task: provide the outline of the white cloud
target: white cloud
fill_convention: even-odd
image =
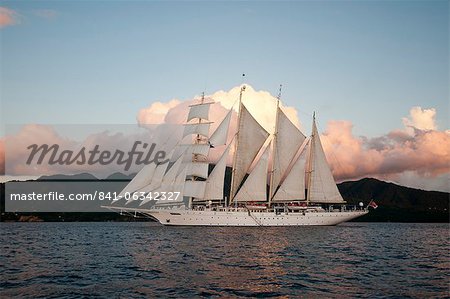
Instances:
[[[436,111],[434,108],[426,109],[420,107],[416,106],[411,108],[409,117],[402,118],[402,121],[405,126],[408,133],[413,133],[414,128],[421,130],[436,130],[437,128],[435,121]]]
[[[189,105],[200,98],[195,96],[194,98],[182,101],[175,99],[168,102],[158,102],[154,103],[148,107],[140,110],[137,117],[139,124],[150,123],[155,124],[164,122],[169,123],[184,123],[189,109]],[[246,85],[246,89],[243,95],[243,102],[252,114],[267,131],[272,132],[274,128],[275,124],[276,98],[267,91],[259,90],[255,90],[251,85]],[[238,107],[237,102],[238,102],[241,86],[237,86],[227,91],[220,90],[210,95],[206,95],[206,98],[212,99],[222,107],[218,108],[216,104],[211,110],[210,115],[211,121],[218,122],[223,118],[227,111],[232,108],[237,111]],[[282,106],[282,108],[291,121],[301,129],[301,124],[298,118],[296,109],[294,107]],[[164,117],[165,113],[168,116]]]
[[[141,109],[138,113],[137,120],[140,125],[149,124],[160,124],[165,122],[165,118],[168,112],[172,109],[182,103],[178,100],[174,99],[166,103],[158,102],[152,103],[149,107]]]

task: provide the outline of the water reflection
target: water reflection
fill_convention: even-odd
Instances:
[[[284,228],[213,228],[165,227],[144,223],[1,223],[2,237],[0,296],[9,297],[21,295],[33,297],[61,296],[66,297],[85,295],[136,297],[251,296],[290,297],[295,296],[314,297],[361,296],[438,297],[447,295],[449,264],[449,241],[447,225],[421,224],[350,224],[334,227]]]

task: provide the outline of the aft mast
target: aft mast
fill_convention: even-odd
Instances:
[[[307,194],[306,202],[308,206],[310,202],[312,182],[312,176],[313,168],[312,170],[313,160],[312,161],[313,157],[315,143],[314,141],[316,129],[315,128],[316,124],[315,123],[315,112],[313,112],[313,120],[312,127],[311,140],[309,150],[309,154],[308,169],[307,171],[308,175]]]
[[[338,189],[321,143],[314,115],[313,118],[312,132],[310,149],[308,171],[309,169],[308,192],[307,203],[333,204],[340,204],[345,203]]]
[[[280,83],[279,92],[277,98],[276,118],[275,121],[275,128],[272,145],[272,157],[271,172],[270,170],[271,175],[270,180],[269,187],[268,208],[270,208],[272,199],[272,197],[276,188],[277,187],[272,185],[274,185],[274,171],[276,155],[276,141],[278,133],[278,111],[280,104],[281,94],[282,90],[282,86]]]
[[[234,198],[234,194],[236,190],[234,190],[234,183],[236,171],[237,159],[237,152],[239,144],[239,124],[237,132],[235,136],[234,151],[232,167],[232,173],[231,184],[228,207],[231,203]],[[242,95],[245,90],[246,86],[244,85],[243,85],[240,90],[239,100],[238,119],[238,125],[241,120],[242,99]]]

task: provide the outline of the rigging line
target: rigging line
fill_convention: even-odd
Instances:
[[[278,110],[282,108],[280,108],[280,104],[282,85],[280,84],[279,88],[279,92],[277,97],[275,113],[275,120],[272,137],[273,135],[272,150],[271,154],[272,158],[272,161],[270,161],[270,169],[267,175],[269,177],[270,174],[269,183],[269,189],[268,200],[269,208],[271,205],[271,200],[275,193],[274,190],[274,174],[276,169],[276,165],[279,165],[279,158],[278,153],[276,150],[277,146],[278,126]],[[270,158],[270,154],[268,158],[269,160]]]
[[[236,161],[237,155],[238,144],[239,138],[239,128],[241,119],[242,95],[245,90],[245,85],[240,86],[239,102],[239,106],[237,115],[238,117],[238,121],[236,135],[238,136],[235,143],[234,148],[234,152],[232,170],[231,180],[230,193],[230,200],[231,202],[234,198],[234,197],[237,192],[238,191],[233,189],[235,189],[235,179],[236,167],[237,159]],[[245,76],[245,74],[242,75]]]
[[[306,117],[310,120],[312,120],[310,113],[308,113],[301,109],[296,109],[297,111],[298,112],[305,116]]]
[[[297,127],[297,124],[296,126],[300,131],[303,135],[307,136],[308,135],[303,132],[308,132],[307,127],[305,127],[305,124],[308,123],[312,123],[312,118],[310,113],[307,113],[302,110],[298,109],[295,106],[294,108],[298,114],[300,114],[302,115],[298,117],[300,127]],[[304,119],[305,121],[305,122],[303,121]],[[311,131],[310,129],[309,131]]]
[[[262,226],[262,223],[255,218],[257,217],[253,216],[253,215],[249,208],[246,206],[247,212],[248,210],[248,215],[255,221],[258,226]]]

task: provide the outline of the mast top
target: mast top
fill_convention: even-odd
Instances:
[[[242,74],[242,79],[241,83],[242,87],[241,85],[241,89],[240,91],[242,96],[242,92],[245,91],[246,86],[245,85],[244,83],[245,73]]]
[[[245,84],[244,86],[243,84],[240,90],[239,101],[239,106],[241,105],[242,99],[242,95],[246,88]]]
[[[280,84],[279,89],[278,95],[277,96],[277,100],[280,101],[282,93],[282,84]]]
[[[313,137],[315,136],[316,124],[316,114],[314,110],[313,115],[313,119],[312,123],[311,136]]]

